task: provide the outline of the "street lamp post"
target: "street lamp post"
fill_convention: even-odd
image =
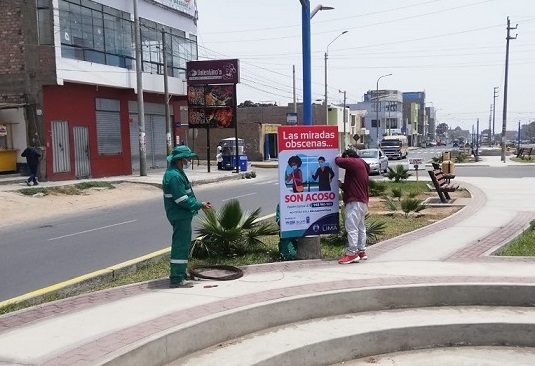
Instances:
[[[312,125],[312,108],[311,85],[311,55],[310,22],[311,18],[320,10],[331,10],[335,8],[320,5],[316,6],[312,12],[310,10],[310,0],[300,0],[302,7],[302,48],[303,70],[303,125]]]
[[[347,120],[346,115],[346,91],[343,91],[339,90],[339,93],[343,93],[344,98],[343,101],[343,137],[342,142],[343,140],[343,145],[341,150],[343,151],[345,150],[347,145],[346,140],[346,124]]]
[[[376,86],[376,145],[378,149],[379,147],[379,128],[380,130],[379,115],[380,103],[378,91],[379,89],[379,80],[384,77],[390,76],[393,74],[389,73],[391,74],[386,74],[381,76],[377,79]]]
[[[324,73],[325,71],[325,89],[324,93],[325,99],[324,97],[325,103],[325,123],[327,126],[328,122],[328,81],[327,83],[328,77],[327,79],[328,71],[327,63],[328,57],[328,49],[330,45],[342,35],[347,33],[349,31],[345,30],[333,39],[327,46],[326,51],[324,55],[325,68]]]

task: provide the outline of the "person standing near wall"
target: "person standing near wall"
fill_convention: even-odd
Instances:
[[[365,216],[368,210],[369,195],[368,190],[369,177],[370,167],[363,159],[359,158],[356,151],[349,149],[343,152],[341,156],[339,154],[335,159],[335,163],[341,168],[345,169],[345,173],[344,182],[339,181],[339,185],[343,192],[343,198],[345,209],[345,227],[347,232],[348,244],[344,255],[339,260],[340,264],[358,263],[360,260],[367,260],[366,249],[366,237]]]
[[[222,148],[221,146],[217,146],[217,152],[216,156],[217,164],[217,168],[218,170],[222,170],[222,165],[223,159],[222,152]]]
[[[213,207],[209,202],[202,202],[197,200],[194,194],[190,183],[184,171],[191,165],[190,159],[198,156],[186,146],[182,145],[174,148],[172,152],[167,158],[170,163],[164,175],[162,185],[164,196],[164,206],[167,218],[171,224],[173,228],[170,265],[170,288],[188,288],[193,287],[193,283],[185,280],[187,266],[191,244],[192,228],[192,219],[197,214],[199,209],[207,210]]]
[[[29,187],[31,184],[29,183],[33,182],[33,185],[38,185],[37,177],[37,173],[39,162],[39,158],[41,157],[41,153],[33,146],[29,146],[22,152],[21,156],[26,158],[27,164],[30,171],[30,175],[28,179],[27,178],[26,183]]]

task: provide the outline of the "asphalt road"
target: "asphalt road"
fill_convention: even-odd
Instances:
[[[45,219],[27,225],[8,228],[0,230],[0,280],[0,301],[2,301],[88,273],[166,248],[170,245],[171,228],[165,216],[161,199],[153,199],[117,208],[109,208],[80,213],[73,213],[67,216],[55,219]],[[244,210],[251,211],[259,207],[262,209],[261,216],[275,212],[278,194],[277,169],[264,169],[265,171],[255,179],[235,180],[215,183],[194,187],[198,199],[211,201],[216,208],[233,198],[239,199]]]
[[[106,208],[89,212],[75,213],[56,219],[44,219],[28,225],[12,227],[0,230],[0,280],[0,302],[5,300],[125,261],[168,247],[170,243],[171,228],[165,217],[161,199],[155,199],[116,208]],[[263,169],[256,179],[227,181],[194,187],[198,199],[211,201],[216,208],[233,198],[237,198],[245,210],[252,211],[260,206],[263,216],[275,212],[278,194],[278,169]],[[519,177],[535,175],[533,166],[517,166],[495,167],[475,166],[471,167],[456,167],[457,177]],[[448,148],[446,147],[411,150],[410,157],[422,156],[427,160]],[[390,161],[391,166],[399,163],[406,164],[407,160]]]

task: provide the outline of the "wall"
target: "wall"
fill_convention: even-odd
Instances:
[[[137,97],[132,90],[101,87],[68,83],[63,86],[50,86],[44,87],[44,115],[45,127],[48,132],[46,136],[46,147],[47,159],[46,163],[48,180],[68,180],[75,179],[73,126],[88,126],[89,134],[91,169],[91,176],[95,178],[100,177],[118,175],[128,175],[132,174],[131,161],[131,148],[139,148],[130,146],[130,134],[128,101],[136,101]],[[107,98],[120,100],[121,106],[122,151],[121,155],[107,156],[98,155],[95,104],[95,98]],[[71,167],[70,172],[60,173],[53,173],[53,156],[51,138],[51,122],[57,120],[69,122],[70,157]],[[146,93],[143,100],[148,103],[164,103],[163,96]]]

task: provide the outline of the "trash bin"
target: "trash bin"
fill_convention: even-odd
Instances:
[[[445,151],[443,152],[442,153],[442,160],[445,161],[450,161],[451,159],[451,151]]]
[[[454,164],[452,161],[448,160],[442,162],[442,171],[444,174],[453,175],[455,174],[454,168]]]
[[[248,160],[246,155],[242,155],[241,157],[240,155],[239,167],[240,165],[240,171],[247,171],[247,168]]]

